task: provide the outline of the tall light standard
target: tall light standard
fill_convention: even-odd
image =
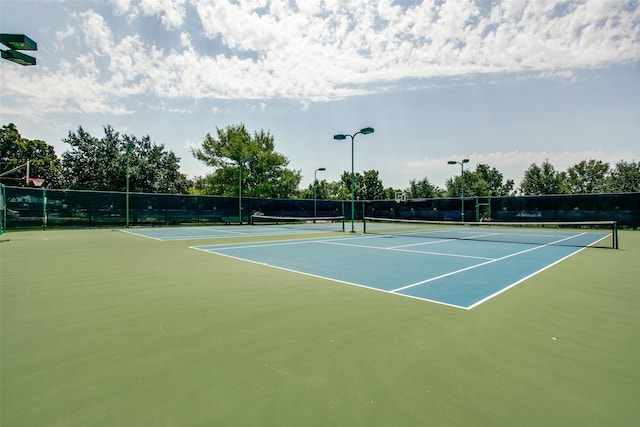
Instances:
[[[315,219],[317,216],[317,172],[320,171],[326,171],[326,168],[322,167],[318,168],[314,171],[314,218],[314,222],[315,224]]]
[[[126,144],[126,204],[125,208],[126,212],[126,228],[129,228],[129,188],[130,176],[130,151],[134,144],[130,142]]]
[[[242,173],[243,165],[248,162],[249,162],[250,158],[246,157],[239,161],[239,180],[238,197],[239,201],[238,214],[238,218],[241,225],[243,223],[242,218]]]
[[[464,222],[464,164],[469,163],[469,159],[462,159],[461,161],[457,161],[453,160],[447,162],[451,165],[455,164],[459,164],[461,167],[461,221]]]
[[[348,134],[338,134],[333,136],[334,140],[345,140],[347,136],[351,138],[352,152],[352,156],[351,187],[351,222],[352,226],[351,233],[355,233],[354,221],[355,209],[355,186],[354,163],[354,139],[357,134],[361,134],[365,135],[373,133],[374,129],[371,127],[366,127],[357,132],[352,135]]]

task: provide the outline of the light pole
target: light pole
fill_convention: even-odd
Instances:
[[[357,132],[352,135],[348,134],[338,134],[333,136],[334,140],[345,140],[347,136],[351,138],[352,152],[351,161],[352,159],[351,182],[351,225],[352,223],[351,233],[355,233],[354,221],[355,209],[355,186],[354,163],[354,139],[357,134],[361,134],[365,135],[373,133],[374,129],[371,127],[366,127]]]
[[[464,222],[464,164],[469,163],[469,159],[462,159],[461,161],[457,161],[453,160],[447,162],[451,165],[455,164],[459,164],[461,167],[461,221]]]
[[[130,142],[126,144],[126,204],[125,208],[126,212],[126,228],[129,228],[129,192],[130,170],[130,161],[129,163],[130,155],[130,149],[133,148],[133,143]]]
[[[243,223],[242,218],[242,172],[243,164],[249,162],[250,158],[246,157],[239,161],[239,182],[238,195],[239,203],[238,212],[238,216],[240,224],[242,224]]]
[[[317,172],[320,171],[326,171],[326,168],[322,167],[318,168],[314,171],[314,219],[314,223],[316,222],[317,212]]]

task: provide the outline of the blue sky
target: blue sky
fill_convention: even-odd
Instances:
[[[81,125],[94,136],[103,137],[102,126],[109,124],[122,133],[149,137],[181,157],[181,170],[190,177],[207,174],[208,167],[194,159],[189,148],[200,144],[207,133],[241,122],[251,131],[268,130],[275,136],[276,150],[289,158],[290,168],[302,171],[304,188],[313,181],[315,168],[326,167],[317,178],[333,181],[351,168],[351,141],[333,141],[334,133],[351,133],[370,125],[376,133],[355,137],[355,171],[377,169],[385,186],[406,189],[410,180],[426,178],[443,188],[446,180],[461,171],[446,161],[470,158],[470,169],[481,163],[495,167],[518,185],[528,165],[549,160],[559,171],[591,157],[614,165],[619,160],[640,161],[640,5],[638,1],[490,1],[244,0],[0,0],[0,32],[26,34],[38,42],[37,67],[23,67],[4,60],[0,65],[0,124],[15,123],[24,137],[43,140],[55,147],[58,157],[69,148],[61,140]]]

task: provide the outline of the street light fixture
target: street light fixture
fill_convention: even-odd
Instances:
[[[369,134],[374,133],[374,129],[371,127],[366,127],[355,133],[353,135],[349,134],[338,134],[333,136],[334,140],[345,140],[347,136],[351,138],[352,152],[351,161],[352,159],[351,182],[351,225],[352,223],[351,233],[355,233],[354,221],[355,211],[355,186],[354,163],[354,139],[357,134],[361,134],[365,135]]]
[[[249,162],[250,158],[246,157],[237,162],[239,163],[239,180],[238,197],[239,201],[238,214],[238,218],[241,225],[243,223],[242,218],[242,172],[243,166],[244,164]]]
[[[320,171],[326,171],[326,168],[322,167],[318,168],[314,171],[314,219],[314,223],[316,222],[317,212],[317,172]]]
[[[461,166],[461,221],[464,222],[464,164],[469,163],[469,159],[465,159],[460,160],[462,161],[457,161],[453,160],[446,162],[451,165],[458,164]]]
[[[8,50],[1,50],[1,56],[2,58],[24,66],[36,65],[36,58],[19,52],[19,50],[37,50],[37,43],[24,34],[4,34],[0,34],[0,42],[10,49]]]

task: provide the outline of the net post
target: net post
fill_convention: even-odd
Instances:
[[[618,234],[617,221],[614,221],[612,225],[613,243],[613,248],[615,249],[619,249]]]
[[[5,185],[0,183],[0,216],[1,214],[0,221],[0,235],[4,233],[6,228],[6,213],[5,190]]]
[[[47,201],[46,188],[43,187],[43,222],[42,229],[45,230],[47,229]]]

